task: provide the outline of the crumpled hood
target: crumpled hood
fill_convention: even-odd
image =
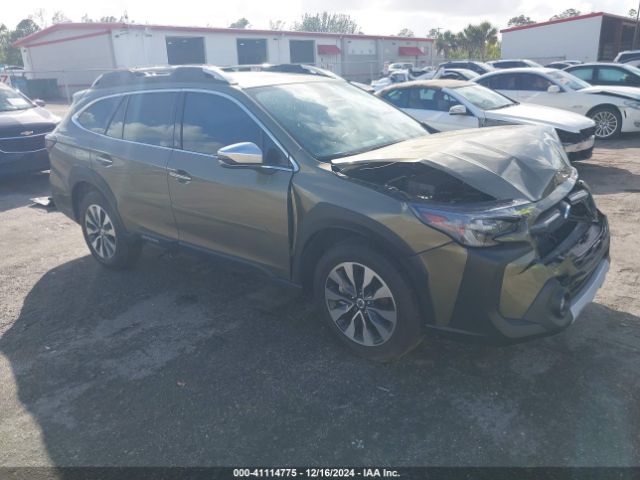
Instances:
[[[633,100],[640,101],[640,88],[636,87],[624,86],[592,86],[579,90],[579,92],[583,93],[611,95],[625,98]]]
[[[365,153],[333,160],[332,164],[337,166],[358,163],[420,162],[442,171],[499,200],[516,200],[539,201],[574,174],[574,170],[569,163],[552,127],[518,125],[456,131],[424,136]]]
[[[536,124],[549,125],[555,128],[576,133],[580,132],[580,130],[596,126],[595,122],[591,119],[583,115],[572,112],[551,107],[527,103],[522,103],[500,109],[484,111],[486,118],[496,120],[510,122],[508,121],[526,124]]]

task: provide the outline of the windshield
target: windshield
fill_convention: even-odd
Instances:
[[[579,89],[590,87],[588,83],[569,73],[564,71],[556,70],[552,72],[547,72],[547,75],[560,85],[568,88],[572,90],[581,90]]]
[[[629,71],[630,71],[636,75],[640,76],[640,68],[630,65],[626,65],[625,68]]]
[[[477,107],[483,110],[493,110],[516,104],[512,100],[494,91],[479,85],[467,86],[454,89],[458,95]]]
[[[0,111],[12,111],[28,109],[33,107],[34,105],[21,94],[11,89],[7,88],[0,88]]]
[[[364,152],[409,139],[428,134],[418,122],[389,104],[345,82],[327,81],[267,86],[247,90],[295,139],[303,147],[317,159],[323,161]]]

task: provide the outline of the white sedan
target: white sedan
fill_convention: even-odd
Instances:
[[[581,115],[553,108],[515,102],[499,93],[471,82],[452,80],[428,80],[410,82],[387,87],[376,94],[436,131],[445,131],[511,124],[527,124],[546,125],[554,127],[570,159],[574,161],[591,157],[594,143],[595,124],[593,120]]]
[[[490,72],[473,80],[479,84],[499,92],[519,102],[534,103],[566,110],[588,116],[596,122],[595,137],[602,139],[610,139],[622,132],[640,132],[640,88],[616,86],[592,86],[567,72],[548,68],[519,68]]]

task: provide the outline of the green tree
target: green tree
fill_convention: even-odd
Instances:
[[[40,28],[36,22],[30,17],[19,22],[15,30],[11,31],[4,25],[0,26],[0,58],[2,58],[1,63],[16,65],[23,65],[22,56],[19,48],[13,47],[12,44],[16,41],[40,30]]]
[[[520,26],[529,25],[536,23],[536,22],[531,19],[530,17],[524,15],[520,15],[518,16],[512,17],[508,22],[508,27]]]
[[[293,30],[298,31],[318,32],[341,33],[349,34],[362,33],[357,23],[347,14],[338,14],[325,12],[314,14],[304,14],[300,22],[294,22]]]
[[[397,35],[397,36],[402,37],[413,37],[415,36],[413,31],[407,28],[403,28]]]
[[[229,28],[234,28],[243,29],[247,28],[250,24],[251,23],[247,19],[243,17],[234,22],[229,25]]]
[[[636,18],[637,16],[637,10],[632,8],[632,9],[629,10],[628,15],[629,17]]]
[[[270,20],[269,22],[269,26],[270,30],[275,30],[280,31],[285,29],[286,22],[282,20]]]
[[[438,53],[442,53],[445,58],[449,58],[452,52],[458,49],[458,39],[457,35],[450,30],[447,30],[442,33],[438,33],[436,38],[435,45]]]
[[[559,14],[557,14],[551,17],[550,20],[553,20],[567,18],[571,17],[578,16],[582,13],[581,12],[575,9],[571,8],[570,9],[566,9],[566,10]]]
[[[65,23],[71,22],[71,20],[61,11],[57,11],[52,15],[51,22],[52,24]]]
[[[487,49],[491,46],[497,44],[498,29],[486,20],[476,25],[469,24],[460,34],[459,42],[467,52],[469,57],[478,57],[482,60],[485,60],[487,55]]]

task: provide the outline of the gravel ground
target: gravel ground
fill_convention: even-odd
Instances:
[[[609,215],[612,233],[612,268],[595,301],[571,328],[555,336],[503,348],[432,337],[402,361],[380,366],[351,356],[333,338],[299,294],[235,266],[187,255],[171,257],[149,247],[135,270],[123,274],[104,270],[90,257],[79,227],[60,213],[31,206],[30,197],[48,194],[48,176],[40,174],[0,183],[0,445],[0,466],[140,465],[334,465],[613,466],[640,465],[639,359],[640,353],[640,136],[599,144],[594,158],[578,165],[582,177],[591,184],[601,209]]]

